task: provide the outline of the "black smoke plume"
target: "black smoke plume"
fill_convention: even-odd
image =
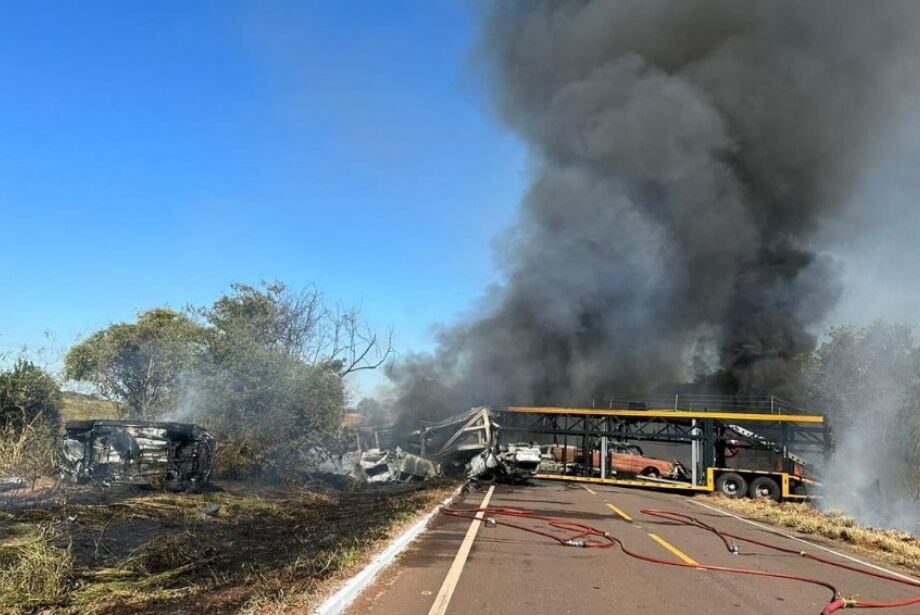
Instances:
[[[440,331],[434,354],[410,357],[392,369],[397,409],[425,418],[483,403],[583,404],[625,393],[661,391],[692,380],[723,393],[787,393],[796,389],[797,363],[815,347],[814,330],[842,294],[840,268],[816,240],[823,225],[844,210],[882,129],[890,122],[902,83],[894,68],[915,57],[918,7],[913,2],[799,1],[548,0],[498,3],[484,19],[482,54],[500,117],[530,149],[532,176],[516,226],[498,242],[504,282],[488,291],[472,317]]]

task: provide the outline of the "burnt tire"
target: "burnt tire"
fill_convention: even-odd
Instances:
[[[749,494],[752,499],[763,499],[775,501],[780,501],[781,491],[778,483],[771,477],[762,476],[756,478],[751,482],[750,487]]]
[[[660,473],[658,469],[654,467],[647,467],[639,474],[644,477],[658,478],[660,477]]]
[[[715,483],[716,490],[720,493],[730,498],[735,499],[743,497],[748,493],[748,485],[746,480],[741,475],[731,472],[727,472],[719,475]]]

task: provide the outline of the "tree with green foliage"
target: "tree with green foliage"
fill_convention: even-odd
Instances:
[[[196,368],[200,356],[206,345],[208,331],[185,314],[166,308],[156,308],[140,314],[136,322],[114,324],[96,333],[70,349],[65,358],[65,376],[69,379],[88,382],[94,385],[100,394],[124,404],[130,416],[143,419],[153,419],[175,408],[180,393],[182,377]]]
[[[358,309],[329,305],[316,287],[309,287],[295,293],[279,282],[262,283],[261,288],[243,284],[232,284],[231,293],[222,295],[210,308],[200,309],[199,313],[218,334],[219,340],[241,342],[271,349],[309,364],[325,363],[338,365],[337,371],[344,377],[354,372],[377,369],[392,355],[392,333],[382,339],[363,319]]]
[[[241,477],[288,477],[308,470],[319,450],[335,439],[341,424],[346,397],[344,379],[348,374],[380,366],[391,354],[390,338],[379,338],[355,310],[329,305],[315,287],[294,293],[278,282],[255,286],[235,284],[211,306],[181,313],[163,308],[142,313],[135,323],[118,323],[98,332],[72,348],[65,358],[66,377],[92,383],[101,394],[126,404],[132,416],[149,419],[167,414],[196,422],[213,430],[220,437],[216,473]]]
[[[9,370],[0,372],[0,428],[20,429],[39,420],[55,426],[60,422],[61,392],[55,379],[43,369],[24,359],[18,359]]]
[[[7,476],[25,479],[34,485],[34,481],[53,472],[56,465],[56,454],[54,435],[58,428],[62,399],[61,392],[55,379],[43,369],[24,359],[18,359],[9,370],[0,372],[0,477]]]
[[[196,419],[224,435],[223,459],[233,458],[217,470],[225,474],[289,477],[309,470],[321,448],[333,439],[341,424],[345,399],[344,377],[350,372],[377,367],[390,353],[389,345],[383,346],[354,310],[331,310],[314,288],[294,294],[278,282],[256,287],[238,284],[209,308],[198,311],[211,330],[206,358],[200,366],[198,387],[194,394]]]

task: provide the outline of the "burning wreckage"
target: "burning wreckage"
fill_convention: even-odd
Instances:
[[[808,499],[810,487],[816,486],[814,466],[826,465],[833,443],[822,415],[810,415],[782,403],[781,414],[775,413],[776,398],[743,400],[744,410],[738,411],[736,398],[702,400],[721,412],[697,411],[702,398],[691,396],[688,409],[677,408],[678,400],[675,396],[673,409],[649,409],[645,402],[624,402],[621,408],[603,411],[543,408],[514,408],[495,411],[482,406],[437,423],[426,423],[412,432],[396,434],[393,427],[360,427],[358,415],[348,415],[333,450],[317,447],[312,458],[324,460],[319,465],[309,464],[311,478],[337,488],[354,488],[356,483],[372,487],[389,487],[445,475],[466,477],[472,480],[523,483],[535,476],[555,476],[637,486],[719,491],[730,497]],[[143,484],[175,490],[195,490],[209,481],[214,450],[214,440],[206,430],[194,425],[166,422],[92,420],[68,422],[61,449],[63,477],[79,482]],[[652,445],[689,444],[689,459],[668,461],[645,454],[642,448],[626,439],[608,440],[611,417],[618,422],[616,428]],[[26,482],[18,477],[0,477],[0,491],[18,491]],[[542,442],[501,442],[509,433],[542,438]],[[820,424],[818,432],[799,429],[797,423]],[[799,453],[808,454],[808,459],[787,449],[794,437]],[[584,419],[588,413],[605,415],[591,424]],[[750,422],[757,432],[736,423]],[[567,438],[576,429],[574,445]],[[806,479],[805,464],[812,466]]]
[[[357,477],[371,484],[379,484],[408,482],[430,478],[440,474],[440,468],[438,464],[414,454],[408,453],[399,448],[392,450],[374,448],[359,454]]]
[[[356,469],[351,475],[370,484],[390,484],[422,480],[443,474],[454,475],[463,474],[471,480],[497,480],[517,483],[526,481],[536,473],[541,461],[541,452],[537,445],[531,443],[497,444],[497,436],[500,428],[487,407],[480,407],[437,423],[426,424],[408,435],[406,447],[416,452],[411,452],[399,447],[392,449],[379,449],[380,437],[379,431],[369,431],[357,437],[358,447]],[[361,441],[372,436],[375,447],[361,452]]]
[[[357,448],[320,468],[322,473],[343,476],[374,487],[424,480],[444,474],[463,475],[473,480],[497,480],[516,483],[525,482],[535,474],[541,462],[541,451],[535,443],[497,444],[499,426],[488,408],[481,407],[437,423],[424,425],[407,436],[405,447],[381,448],[381,429],[356,434]],[[63,477],[74,482],[96,482],[104,485],[123,484],[155,486],[171,490],[195,490],[206,484],[210,478],[215,439],[204,429],[192,424],[123,420],[68,421],[61,447]],[[363,447],[368,439],[372,447]]]
[[[97,482],[104,485],[120,484],[149,485],[171,490],[195,490],[207,483],[210,477],[214,448],[212,436],[204,429],[195,425],[171,422],[159,422],[120,420],[85,420],[66,422],[64,439],[61,444],[62,473],[65,478],[75,482]]]

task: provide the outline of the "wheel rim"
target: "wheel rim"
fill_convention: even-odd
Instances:
[[[772,490],[769,486],[763,485],[757,486],[756,493],[757,497],[764,498],[770,498],[772,495]]]
[[[736,495],[739,491],[739,484],[735,481],[725,481],[723,489],[727,495]]]

